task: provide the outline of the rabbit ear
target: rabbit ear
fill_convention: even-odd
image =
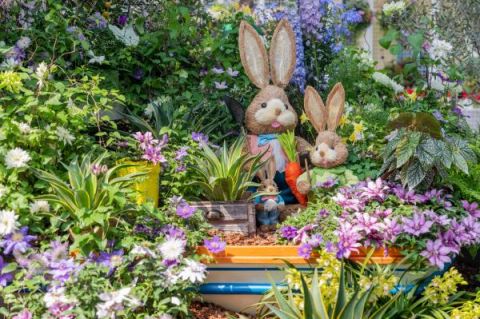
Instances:
[[[292,77],[296,63],[296,45],[294,32],[290,24],[286,19],[282,19],[277,26],[273,35],[269,52],[270,56],[270,67],[272,80],[275,85],[281,87],[286,87]]]
[[[335,131],[339,123],[343,113],[345,104],[345,92],[342,84],[337,82],[329,94],[327,100],[327,106],[328,116],[327,127],[329,131]]]
[[[269,73],[268,58],[266,50],[262,40],[258,34],[252,26],[243,20],[240,25],[239,36],[239,47],[242,64],[249,79],[259,88],[265,88],[269,83]]]
[[[307,116],[317,132],[317,133],[324,132],[327,121],[327,110],[320,95],[318,93],[312,86],[308,86],[305,91],[304,104],[304,108]]]
[[[272,180],[274,179],[276,172],[276,162],[274,156],[272,155],[269,160],[267,166],[267,179]]]

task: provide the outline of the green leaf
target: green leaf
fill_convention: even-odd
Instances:
[[[419,160],[414,160],[412,164],[408,166],[407,173],[407,183],[410,189],[412,189],[419,185],[422,182],[426,175],[426,171],[423,169],[422,165]]]
[[[380,45],[385,49],[388,49],[392,43],[392,42],[398,38],[399,32],[393,29],[390,29],[379,41]]]
[[[413,155],[420,141],[421,134],[417,132],[413,132],[413,133],[406,135],[400,142],[397,147],[395,154],[397,158],[397,168],[401,167],[408,162]]]

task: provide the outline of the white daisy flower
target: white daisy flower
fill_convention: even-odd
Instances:
[[[185,251],[185,243],[183,240],[176,238],[170,238],[160,245],[159,245],[158,249],[162,257],[166,260],[176,260],[180,258]]]
[[[68,130],[63,127],[59,126],[56,130],[56,133],[59,139],[65,144],[70,144],[70,146],[75,139],[75,138]]]
[[[186,267],[180,272],[179,277],[183,280],[188,280],[193,283],[202,282],[203,282],[206,277],[206,266],[203,264],[190,259],[185,259]]]
[[[19,168],[26,167],[28,163],[31,159],[30,155],[25,151],[22,149],[18,147],[8,151],[5,157],[5,163],[8,169],[9,168]]]
[[[16,215],[14,211],[10,210],[0,210],[0,236],[4,236],[10,234],[16,229],[18,216]]]
[[[132,288],[131,287],[127,287],[116,291],[103,293],[100,294],[99,297],[102,302],[96,305],[97,313],[97,318],[115,318],[117,311],[123,310],[126,304],[133,308],[137,307],[141,304],[139,300],[133,297],[129,296]]]
[[[50,207],[48,202],[45,200],[37,200],[30,204],[30,212],[33,213],[44,212],[46,213],[50,211]]]
[[[442,40],[438,38],[434,38],[430,44],[429,48],[427,50],[430,56],[433,60],[441,60],[447,58],[449,54],[451,54],[453,47],[449,42]]]

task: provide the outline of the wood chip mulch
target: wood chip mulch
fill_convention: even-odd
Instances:
[[[246,319],[254,318],[247,315],[235,313],[224,309],[216,305],[212,304],[197,302],[193,302],[190,306],[190,311],[193,316],[193,318],[198,319],[229,319],[233,318]]]
[[[245,245],[252,246],[271,246],[276,245],[277,237],[274,231],[266,232],[262,233],[258,233],[254,235],[248,235],[241,233],[234,233],[224,232],[216,230],[209,231],[210,236],[217,235],[229,245],[236,246],[241,246]]]

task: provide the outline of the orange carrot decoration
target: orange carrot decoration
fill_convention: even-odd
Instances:
[[[299,192],[296,185],[297,178],[303,173],[300,164],[297,159],[296,144],[296,140],[293,131],[288,131],[278,136],[278,140],[281,146],[287,157],[288,161],[285,168],[285,180],[290,189],[297,200],[300,204],[305,206],[307,202],[307,196]]]

